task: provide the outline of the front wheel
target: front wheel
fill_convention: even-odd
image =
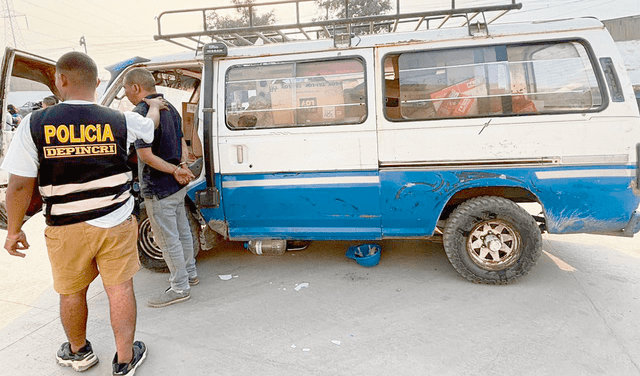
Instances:
[[[484,196],[468,200],[457,207],[447,221],[443,237],[444,249],[453,267],[466,279],[475,283],[496,284],[508,284],[527,274],[536,263],[541,253],[542,241],[540,230],[532,216],[521,207],[513,202],[502,197]]]
[[[140,205],[138,223],[138,252],[140,261],[142,266],[148,269],[159,272],[168,272],[169,270],[164,260],[162,251],[155,241],[150,221],[147,214],[144,202],[141,202]],[[194,249],[194,259],[200,251],[200,243],[199,239],[200,233],[200,226],[197,220],[191,212],[188,206],[186,206],[187,215],[191,231]]]

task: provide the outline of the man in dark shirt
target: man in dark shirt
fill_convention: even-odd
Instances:
[[[168,104],[169,110],[161,112],[159,126],[155,129],[153,144],[148,144],[141,140],[136,141],[135,145],[139,161],[142,167],[140,176],[141,192],[154,235],[154,239],[163,252],[163,256],[170,271],[170,287],[160,294],[149,299],[147,304],[152,307],[163,307],[190,299],[190,286],[199,283],[195,264],[193,243],[184,202],[186,191],[185,185],[195,177],[186,166],[187,150],[181,129],[181,118],[178,112],[172,105]],[[124,82],[125,93],[128,99],[137,106],[133,111],[145,116],[149,107],[142,99],[162,97],[155,89],[155,80],[149,71],[143,68],[136,68],[126,74]]]

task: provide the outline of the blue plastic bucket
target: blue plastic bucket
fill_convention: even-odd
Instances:
[[[372,244],[364,244],[357,246],[353,246],[349,247],[346,253],[346,257],[356,260],[359,265],[366,267],[372,267],[378,264],[380,260],[381,256],[381,247],[377,244],[370,243]]]

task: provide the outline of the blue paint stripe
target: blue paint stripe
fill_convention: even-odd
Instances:
[[[596,169],[563,169],[540,171],[536,171],[535,174],[537,178],[542,180],[549,179],[572,179],[595,178],[624,177],[632,177],[636,174],[635,170],[632,166],[631,168]]]
[[[461,190],[491,188],[482,194],[501,195],[504,189],[523,188],[541,201],[552,233],[588,232],[595,233],[618,230],[626,224],[630,216],[640,203],[640,199],[633,194],[630,185],[636,173],[635,166],[620,163],[619,165],[498,167],[449,170],[415,169],[408,170],[352,171],[225,175],[216,177],[222,192],[222,203],[224,210],[204,214],[228,221],[231,238],[273,238],[333,240],[425,237],[432,234],[439,216],[450,198]]]
[[[333,176],[312,177],[300,176],[302,177],[284,178],[275,178],[251,180],[233,180],[223,181],[223,188],[263,187],[303,186],[319,186],[342,185],[380,185],[380,180],[378,176]]]

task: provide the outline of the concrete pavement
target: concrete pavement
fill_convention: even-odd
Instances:
[[[146,298],[167,286],[167,275],[141,270],[134,279],[138,305],[138,338],[149,346],[148,358],[135,375],[595,375],[640,375],[640,252],[640,240],[581,235],[563,236],[544,235],[544,253],[532,273],[518,283],[507,286],[474,285],[461,278],[449,264],[440,244],[424,241],[382,241],[383,255],[378,267],[364,268],[343,256],[346,248],[356,242],[314,242],[309,249],[276,257],[254,256],[236,242],[199,256],[198,264],[201,283],[193,288],[190,301],[159,309],[146,307]],[[5,375],[73,375],[73,370],[57,366],[53,357],[64,337],[58,314],[58,299],[51,286],[44,244],[37,241],[42,237],[42,217],[31,218],[26,229],[33,246],[26,259],[13,259],[6,254],[0,255],[0,307],[5,320],[5,307],[22,307],[0,328],[0,361]],[[114,348],[105,293],[98,279],[90,288],[88,337],[101,361],[85,375],[109,375]],[[295,285],[306,282],[310,286],[296,290]],[[225,282],[218,275],[237,276]]]

